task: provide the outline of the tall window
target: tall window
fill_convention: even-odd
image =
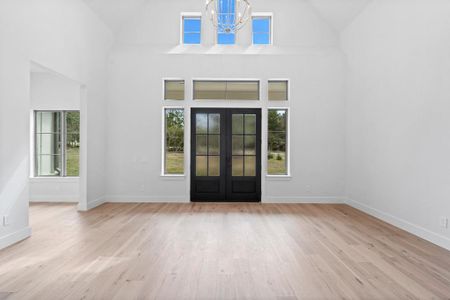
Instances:
[[[236,12],[235,11],[236,7],[235,2],[237,0],[219,0],[218,5],[218,23],[235,23],[235,16]],[[228,45],[235,44],[235,38],[236,36],[234,32],[228,32],[218,29],[217,36],[217,40],[218,44]]]
[[[169,175],[180,175],[184,174],[184,110],[180,108],[166,108],[164,111],[165,130],[164,159],[164,174]]]
[[[79,176],[79,160],[80,138],[80,115],[78,111],[35,111],[35,176]]]
[[[288,175],[287,154],[287,113],[288,113],[286,109],[269,109],[268,112],[268,175]]]
[[[200,44],[201,42],[201,17],[199,16],[183,16],[182,19],[183,33],[182,38],[183,44]]]
[[[252,18],[252,31],[253,29],[252,36],[253,44],[258,45],[265,45],[270,44],[272,43],[271,20],[271,16],[267,16],[261,15],[262,16],[254,15]]]

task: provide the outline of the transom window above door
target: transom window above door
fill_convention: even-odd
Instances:
[[[193,85],[193,99],[196,100],[260,100],[260,82],[256,80],[194,80]]]

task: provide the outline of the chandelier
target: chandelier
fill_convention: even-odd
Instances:
[[[218,33],[235,33],[242,28],[251,17],[251,6],[248,0],[206,0],[206,14],[217,29]]]

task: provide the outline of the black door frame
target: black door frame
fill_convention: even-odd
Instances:
[[[261,202],[261,183],[262,179],[261,175],[262,163],[262,143],[261,130],[262,126],[261,113],[262,108],[221,108],[207,107],[197,108],[191,107],[191,124],[190,141],[191,145],[190,164],[190,196],[191,202]],[[195,180],[197,180],[196,171],[196,113],[213,113],[220,114],[220,124],[221,128],[220,135],[221,146],[220,165],[220,177],[199,177],[205,187],[210,185],[212,190],[217,183],[220,187],[220,192],[213,196],[207,193],[203,194],[195,192],[196,187]],[[231,125],[232,115],[237,113],[246,114],[256,114],[256,176],[247,177],[243,176],[236,177],[231,176],[232,152],[232,142]],[[246,193],[237,193],[232,191],[233,181],[237,181],[242,184],[254,184],[257,192],[250,194]]]

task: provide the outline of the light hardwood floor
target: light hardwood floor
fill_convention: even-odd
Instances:
[[[31,211],[32,238],[0,251],[0,298],[17,299],[284,299],[450,299],[450,252],[400,230],[345,205],[257,204],[106,204],[87,213],[78,213],[72,204],[32,204]]]

